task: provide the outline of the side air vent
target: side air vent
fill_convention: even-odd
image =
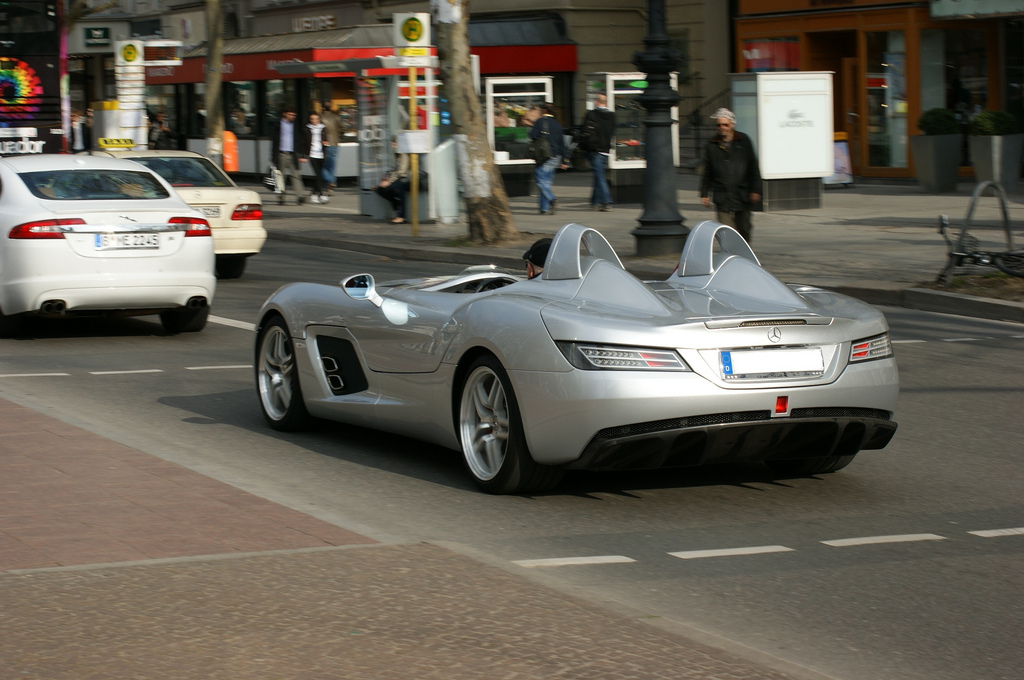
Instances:
[[[333,395],[337,396],[361,392],[368,388],[368,383],[353,345],[348,340],[322,336],[317,338],[317,346],[320,357],[321,366],[327,383]]]

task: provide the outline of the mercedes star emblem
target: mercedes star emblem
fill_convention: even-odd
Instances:
[[[782,338],[781,330],[777,327],[772,327],[768,333],[768,339],[773,343],[779,343]]]

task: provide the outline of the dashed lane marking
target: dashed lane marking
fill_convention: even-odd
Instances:
[[[1017,528],[1011,528],[990,530],[974,531],[969,531],[968,534],[986,538],[1007,536],[1020,535],[1024,535],[1024,527],[1019,527]]]
[[[67,377],[71,374],[55,372],[56,373],[31,373],[9,374],[0,374],[0,378],[12,378],[35,377],[45,377],[60,376]]]
[[[200,371],[200,370],[245,369],[250,369],[254,367],[250,364],[243,365],[232,365],[210,366],[203,366],[185,367],[185,370]]]
[[[135,370],[104,371],[91,371],[90,374],[95,375],[114,375],[135,374],[158,373],[164,373],[163,369],[139,369]]]
[[[929,342],[927,340],[917,339],[907,339],[905,340],[892,340],[891,343],[894,344],[908,344],[925,343]]]
[[[213,315],[210,315],[207,321],[218,324],[242,329],[244,330],[255,331],[255,326],[253,323],[241,321]]]
[[[946,537],[934,534],[907,534],[903,535],[892,535],[852,538],[821,541],[821,543],[834,547],[845,547],[867,545],[924,541],[947,540]]]
[[[631,558],[619,555],[605,555],[603,556],[590,556],[521,560],[513,561],[513,563],[520,566],[529,568],[538,567],[553,567],[583,565],[629,563],[636,561]]]
[[[976,342],[982,340],[981,338],[964,337],[966,338],[948,338],[940,340],[943,342],[948,342],[952,343],[957,342]]]
[[[777,545],[768,545],[766,546],[756,546],[727,549],[672,552],[668,554],[681,559],[696,559],[729,556],[735,556],[761,554],[785,552],[791,552],[794,550],[785,546]]]

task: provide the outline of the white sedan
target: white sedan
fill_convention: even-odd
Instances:
[[[0,158],[0,335],[17,334],[26,315],[60,317],[72,315],[158,315],[169,333],[199,331],[205,326],[215,290],[213,239],[210,226],[203,215],[185,203],[163,179],[132,161],[99,156],[42,155]]]
[[[205,156],[194,152],[167,150],[107,150],[90,152],[94,155],[104,154],[133,160],[144,165],[165,179],[187,203],[203,213],[212,227],[216,260],[216,273],[219,279],[239,278],[244,271],[247,258],[260,252],[267,235],[262,222],[262,202],[259,194],[255,191],[238,187],[224,171]]]

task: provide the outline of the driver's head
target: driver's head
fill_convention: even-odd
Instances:
[[[543,238],[538,240],[524,253],[523,258],[526,264],[528,277],[531,279],[540,275],[543,269],[552,242],[552,238]]]

